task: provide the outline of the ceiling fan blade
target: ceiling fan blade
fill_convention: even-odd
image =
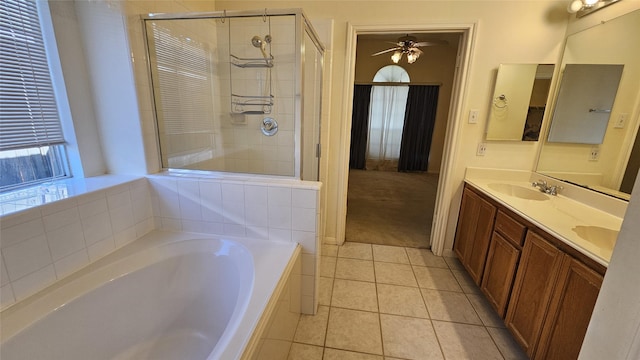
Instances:
[[[425,46],[444,45],[448,45],[448,42],[443,40],[434,40],[430,41],[424,41],[415,43],[412,45],[416,47]]]
[[[399,47],[394,47],[396,48],[392,48],[375,53],[370,56],[375,56],[390,52],[402,49]]]

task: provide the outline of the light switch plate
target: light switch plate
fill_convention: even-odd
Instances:
[[[470,110],[468,122],[470,124],[476,124],[478,121],[479,111],[475,109],[471,109],[473,110]]]
[[[619,114],[617,119],[614,125],[614,128],[624,128],[627,118],[628,114],[626,113],[622,113],[620,114]]]
[[[600,152],[600,148],[597,146],[595,146],[591,148],[589,156],[589,161],[598,161]]]

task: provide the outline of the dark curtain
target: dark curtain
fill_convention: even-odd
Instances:
[[[365,169],[366,159],[366,153],[368,133],[368,124],[370,100],[371,96],[372,85],[355,85],[354,88],[352,117],[351,138],[350,155],[349,167],[355,169]]]
[[[426,171],[428,166],[429,154],[436,115],[439,86],[426,86],[412,85],[409,90],[406,108],[398,168],[398,171]]]

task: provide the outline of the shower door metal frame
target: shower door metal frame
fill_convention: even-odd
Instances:
[[[320,97],[319,101],[320,113],[317,144],[319,149],[321,142],[322,95],[322,80],[324,76],[324,55],[325,49],[313,27],[301,8],[275,9],[265,9],[261,11],[249,11],[243,10],[188,13],[151,13],[140,16],[146,54],[147,69],[153,103],[152,109],[155,121],[156,143],[159,163],[162,170],[197,172],[228,172],[219,170],[208,170],[172,169],[164,166],[160,147],[159,132],[155,102],[155,96],[152,78],[152,67],[149,52],[149,44],[146,26],[146,20],[178,20],[201,19],[220,19],[250,17],[287,16],[295,16],[295,40],[296,44],[295,65],[295,73],[297,77],[294,86],[294,178],[302,180],[302,164],[304,159],[302,142],[304,105],[302,99],[304,86],[304,59],[302,55],[305,51],[304,44],[304,34],[308,34],[319,52],[321,61],[321,70]],[[246,173],[252,175],[276,176],[278,175]],[[319,157],[319,151],[316,151],[312,156]],[[318,158],[318,178],[320,164]],[[305,179],[307,180],[318,181],[319,179]]]

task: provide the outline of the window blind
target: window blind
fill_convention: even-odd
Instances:
[[[156,99],[157,110],[160,114],[163,121],[164,132],[169,135],[195,133],[209,133],[213,131],[213,121],[212,92],[213,82],[211,75],[209,56],[206,45],[181,34],[180,29],[173,31],[167,24],[167,27],[152,23],[153,39],[153,48],[155,55],[152,59],[152,63],[155,67],[156,78],[159,90]]]
[[[63,143],[64,139],[60,122],[39,20],[36,2],[31,0],[1,0],[0,5],[0,151],[38,147]]]

